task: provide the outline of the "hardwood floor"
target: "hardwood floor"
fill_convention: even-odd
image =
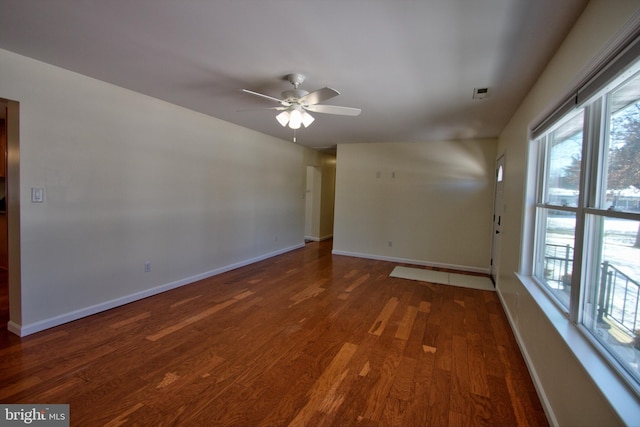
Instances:
[[[209,426],[215,425],[336,426],[486,426],[549,425],[495,292],[435,285],[388,277],[394,263],[331,255],[331,242],[309,243],[305,248],[21,339],[4,331],[0,344],[0,403],[69,403],[72,426],[162,425]]]

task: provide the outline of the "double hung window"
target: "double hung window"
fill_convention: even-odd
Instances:
[[[579,104],[566,110],[533,136],[532,155],[536,156],[535,225],[532,267],[534,277],[567,315],[603,353],[636,390],[640,390],[640,60]]]

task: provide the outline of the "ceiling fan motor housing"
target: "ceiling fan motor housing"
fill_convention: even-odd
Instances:
[[[287,74],[286,79],[292,84],[293,84],[296,89],[305,79],[305,75],[297,73],[293,73],[288,75]]]
[[[292,89],[294,90],[290,90],[282,92],[282,97],[284,101],[289,102],[294,102],[298,100],[309,93],[308,91],[300,89]]]

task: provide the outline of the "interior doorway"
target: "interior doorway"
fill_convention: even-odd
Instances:
[[[496,162],[495,176],[493,218],[493,228],[491,254],[491,259],[490,272],[492,281],[496,286],[498,279],[500,258],[501,243],[503,220],[503,197],[504,177],[505,155],[503,154]]]
[[[22,312],[21,305],[20,237],[20,206],[19,195],[20,191],[19,168],[19,103],[11,100],[0,98],[0,109],[4,124],[0,144],[4,143],[4,146],[0,147],[0,171],[4,166],[4,172],[0,174],[4,179],[1,185],[0,192],[4,189],[4,215],[0,214],[0,263],[7,262],[4,269],[0,264],[0,317],[2,333],[11,332],[21,337]],[[1,250],[5,250],[6,261],[2,259]],[[0,209],[2,205],[0,200]]]
[[[320,221],[321,183],[322,177],[320,168],[313,166],[307,166],[305,194],[305,241],[320,241]]]
[[[6,173],[7,169],[6,165],[7,139],[7,112],[8,106],[6,101],[0,99],[0,324],[5,328],[9,321],[9,302],[8,279],[8,233],[6,193]]]

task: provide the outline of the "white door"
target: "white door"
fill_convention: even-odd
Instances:
[[[499,272],[501,237],[503,221],[503,194],[505,158],[503,154],[496,162],[495,179],[495,186],[493,216],[493,233],[491,253],[491,264],[490,273],[495,286],[497,282],[497,276]]]

